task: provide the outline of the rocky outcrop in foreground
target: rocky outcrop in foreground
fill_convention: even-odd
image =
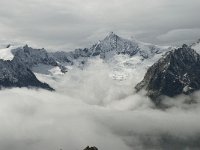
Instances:
[[[98,150],[98,148],[94,147],[90,147],[88,146],[83,150]]]

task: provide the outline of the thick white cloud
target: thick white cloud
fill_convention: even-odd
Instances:
[[[166,104],[172,106],[172,109],[164,110],[154,109],[153,104],[145,97],[139,94],[134,94],[134,86],[139,80],[130,76],[126,81],[114,81],[108,77],[110,72],[109,66],[99,60],[97,61],[92,61],[93,65],[89,66],[85,71],[77,70],[70,72],[55,81],[48,78],[49,83],[56,88],[57,92],[51,92],[40,90],[29,90],[24,88],[20,89],[0,90],[0,117],[1,121],[0,126],[0,147],[4,150],[9,150],[13,149],[18,150],[58,150],[62,148],[64,150],[81,150],[88,145],[95,145],[101,150],[132,150],[153,149],[151,150],[168,149],[172,149],[172,146],[181,149],[187,148],[192,149],[199,149],[200,115],[200,106],[198,98],[200,92],[194,93],[193,98],[197,100],[197,104],[187,105],[183,102],[190,97],[181,97],[176,98],[176,104],[173,99],[166,98]]]
[[[185,1],[179,0],[101,0],[47,0],[1,0],[0,3],[1,8],[0,13],[0,30],[1,40],[6,40],[9,42],[18,42],[29,43],[34,46],[51,48],[62,49],[67,51],[79,47],[87,47],[105,36],[109,31],[113,31],[125,37],[136,36],[138,39],[159,44],[167,44],[171,43],[171,40],[160,41],[158,37],[172,30],[183,29],[195,29],[200,27],[200,22],[198,18],[200,1],[196,0]],[[183,38],[179,36],[174,40],[178,41]],[[192,38],[190,41],[196,39]],[[185,36],[191,36],[187,34]]]

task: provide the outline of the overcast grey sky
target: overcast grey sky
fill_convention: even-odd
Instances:
[[[133,36],[142,41],[165,45],[172,44],[179,44],[185,42],[190,42],[200,38],[200,21],[199,17],[200,11],[200,0],[0,0],[0,42],[17,42],[28,43],[34,46],[62,50],[72,50],[79,47],[88,47],[95,42],[105,37],[109,31],[113,31],[119,35],[128,38]]]

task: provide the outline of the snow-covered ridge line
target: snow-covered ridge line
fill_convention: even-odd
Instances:
[[[0,52],[0,59],[7,60],[11,60],[15,57],[17,58],[29,68],[33,71],[38,74],[48,75],[52,76],[61,75],[69,70],[77,67],[82,68],[87,65],[89,60],[99,58],[103,60],[104,62],[108,63],[111,68],[111,72],[109,76],[117,80],[124,80],[128,78],[134,72],[138,72],[138,68],[143,72],[145,72],[147,68],[155,62],[167,51],[171,48],[168,46],[160,46],[129,39],[125,39],[111,32],[102,40],[101,40],[89,48],[77,49],[73,51],[67,52],[62,51],[58,52],[48,52],[45,48],[40,49],[32,48],[27,45],[23,46],[9,46],[1,51]]]
[[[149,43],[145,43],[135,40],[131,40],[122,38],[112,32],[108,35],[102,40],[98,42],[89,48],[79,49],[69,52],[59,52],[51,53],[57,60],[58,61],[67,62],[71,62],[72,64],[77,63],[77,59],[80,63],[83,63],[89,58],[98,56],[99,57],[107,61],[107,60],[112,59],[115,55],[122,54],[127,55],[131,57],[136,56],[140,56],[142,60],[143,59],[150,59],[156,55],[167,51],[172,48],[169,46],[162,46],[154,45]]]
[[[34,49],[30,47],[26,46],[17,48],[18,47],[11,46],[7,48],[0,51],[0,58],[6,60],[10,60],[15,56],[11,55],[14,54],[15,55],[19,50],[21,54],[25,53],[31,56],[32,57],[38,57],[41,59],[43,59],[47,57],[50,58],[59,63],[65,63],[74,64],[78,59],[80,63],[84,63],[85,60],[90,57],[98,56],[103,59],[107,60],[111,58],[116,54],[126,54],[130,56],[138,55],[145,59],[153,57],[156,54],[161,53],[166,50],[170,48],[169,46],[159,46],[148,43],[144,43],[136,40],[131,40],[122,38],[112,32],[102,40],[98,42],[89,48],[79,49],[75,49],[74,51],[66,52],[60,51],[62,52],[48,52],[44,49]]]

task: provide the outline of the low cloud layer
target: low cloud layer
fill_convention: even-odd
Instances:
[[[101,150],[139,150],[150,149],[154,150],[165,149],[199,149],[200,118],[199,92],[193,94],[192,99],[196,100],[196,104],[186,105],[185,102],[192,97],[185,97],[181,96],[177,97],[175,103],[173,99],[165,98],[165,103],[172,108],[165,110],[155,109],[151,101],[147,98],[142,93],[138,94],[134,93],[134,87],[138,80],[134,75],[129,77],[124,81],[117,81],[110,78],[109,76],[111,72],[109,66],[99,60],[97,61],[92,61],[92,65],[85,70],[73,70],[62,77],[54,78],[54,80],[47,76],[40,76],[40,78],[48,82],[56,88],[57,92],[50,92],[42,90],[29,90],[25,88],[20,89],[16,88],[12,89],[7,89],[0,91],[0,116],[1,120],[0,127],[0,141],[1,149],[8,150],[14,149],[17,150],[36,150],[40,149],[51,150],[81,150],[88,145],[95,145]]]
[[[189,42],[200,38],[199,34],[193,34],[195,31],[200,29],[199,12],[200,0],[194,0],[187,1],[179,0],[117,0],[84,0],[86,1],[78,0],[14,0],[1,0],[0,3],[1,8],[0,13],[0,42],[13,43],[11,42],[22,43],[27,43],[37,47],[43,47],[51,49],[55,49],[68,51],[80,47],[88,47],[99,40],[105,37],[108,32],[113,31],[122,36],[128,38],[133,36],[143,41],[166,45],[171,44],[176,45],[183,42]]]

